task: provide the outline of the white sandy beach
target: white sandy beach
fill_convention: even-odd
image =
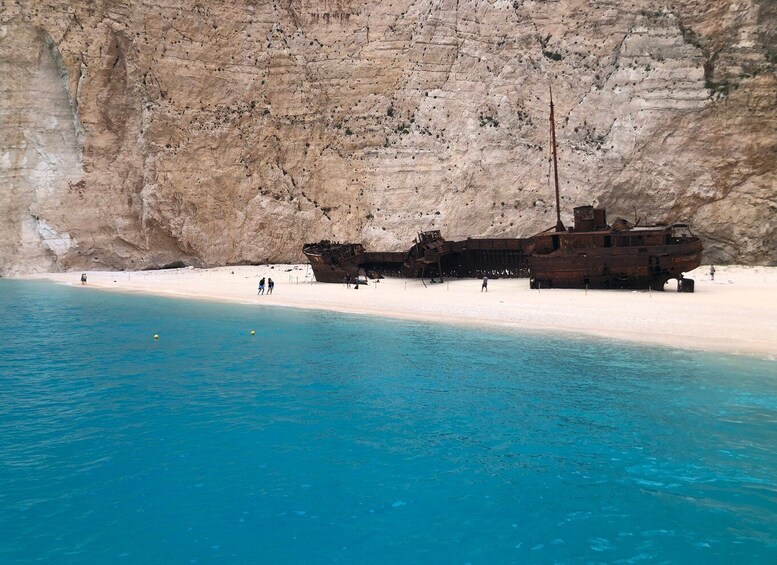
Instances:
[[[707,265],[686,275],[696,280],[696,293],[675,293],[675,281],[669,281],[664,292],[634,291],[530,290],[527,278],[490,280],[487,294],[480,291],[480,281],[471,279],[424,285],[420,280],[387,279],[355,289],[346,289],[344,285],[313,282],[311,269],[305,265],[270,265],[129,272],[87,272],[88,283],[83,290],[101,289],[243,303],[329,310],[341,312],[460,324],[501,326],[533,331],[558,331],[578,335],[590,335],[642,343],[756,356],[777,359],[777,267],[718,266],[714,282],[710,280]],[[45,279],[80,287],[80,272],[29,275],[22,278]],[[256,296],[260,277],[272,277],[276,283],[274,295]]]

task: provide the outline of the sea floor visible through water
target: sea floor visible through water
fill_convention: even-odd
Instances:
[[[641,347],[600,339],[571,339],[545,334],[478,329],[328,313],[117,294],[37,282],[0,281],[0,563],[60,562],[73,563],[536,563],[635,562],[777,563],[777,362],[668,348]]]

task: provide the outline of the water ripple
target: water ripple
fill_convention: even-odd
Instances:
[[[19,564],[39,560],[92,563],[109,561],[380,562],[520,563],[525,562],[773,562],[777,560],[777,382],[774,363],[675,350],[624,346],[605,340],[574,340],[311,312],[255,308],[118,295],[0,280],[0,333],[0,520],[0,561]]]

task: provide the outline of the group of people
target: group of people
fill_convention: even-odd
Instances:
[[[266,278],[262,277],[259,282],[257,295],[261,295],[265,294],[265,279]],[[272,278],[268,278],[266,283],[267,287],[267,293],[268,295],[273,293],[274,285],[275,284]]]
[[[344,281],[343,281],[346,288],[351,288],[352,277],[351,277],[350,273],[346,273],[344,277]],[[358,275],[354,281],[354,289],[358,289],[359,287],[359,278]]]

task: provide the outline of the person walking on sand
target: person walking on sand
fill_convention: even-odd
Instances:
[[[268,278],[267,285],[267,290],[268,288],[267,294],[270,295],[273,293],[274,285],[275,284],[273,280],[270,278]]]
[[[262,277],[259,282],[257,295],[263,295],[265,291],[265,279],[266,278]]]
[[[714,265],[712,265],[711,264],[709,274],[710,274],[710,278],[713,282],[714,280],[715,273],[716,271]]]
[[[87,277],[86,273],[82,273],[81,277],[80,278],[81,284],[84,285],[87,283]]]
[[[486,276],[484,276],[482,280],[481,292],[486,291],[484,292],[488,292],[488,277]]]

